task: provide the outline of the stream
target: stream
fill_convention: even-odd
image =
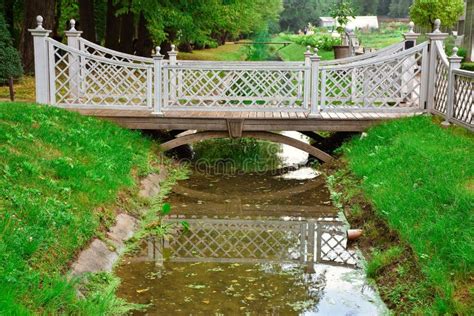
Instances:
[[[318,171],[310,167],[302,166],[283,173],[269,172],[259,173],[218,175],[195,170],[188,180],[180,181],[166,200],[172,207],[172,214],[166,221],[170,223],[186,220],[189,224],[189,231],[175,230],[165,239],[150,238],[143,241],[138,251],[124,258],[116,269],[116,274],[123,280],[117,294],[129,302],[148,304],[146,309],[133,313],[137,315],[370,315],[386,314],[386,309],[377,294],[368,284],[356,250],[347,246],[346,230],[347,226],[341,214],[333,207],[323,178]],[[304,165],[308,158],[306,153],[283,144],[280,156],[283,167]],[[287,132],[286,136],[303,137],[299,133]]]

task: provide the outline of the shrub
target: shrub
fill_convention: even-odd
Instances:
[[[21,77],[23,70],[21,65],[21,61],[18,53],[14,47],[12,46],[12,42],[10,34],[7,28],[6,23],[2,15],[0,15],[0,61],[1,59],[0,68],[0,83],[3,83],[11,78],[11,77],[16,78]]]
[[[285,35],[284,37],[288,40],[300,45],[305,46],[317,47],[320,50],[332,50],[332,47],[340,44],[340,38],[334,38],[330,35],[324,34],[325,35],[316,34],[314,35]]]

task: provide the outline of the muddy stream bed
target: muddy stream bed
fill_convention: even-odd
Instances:
[[[118,295],[131,302],[149,305],[147,309],[135,312],[136,315],[369,315],[385,314],[386,310],[375,291],[368,285],[356,251],[347,246],[346,231],[348,227],[341,216],[331,204],[330,197],[323,178],[318,171],[308,167],[301,167],[283,174],[272,172],[249,174],[219,175],[194,170],[189,179],[178,183],[166,201],[172,205],[172,215],[167,222],[186,220],[190,226],[189,232],[175,231],[167,238],[143,240],[140,250],[124,258],[116,269],[116,273],[122,280]],[[287,146],[282,146],[281,158],[284,166],[304,163],[308,159],[307,154]],[[296,133],[289,133],[294,137],[302,137]]]

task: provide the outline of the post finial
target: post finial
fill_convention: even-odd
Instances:
[[[434,22],[434,31],[432,32],[436,33],[440,33],[441,20],[440,19],[436,19]]]
[[[306,52],[304,53],[311,53],[311,46],[308,45],[306,48]]]
[[[316,46],[314,49],[314,55],[312,56],[316,57],[319,57],[318,53],[318,49]]]
[[[75,24],[76,26],[76,21],[73,19],[71,19],[70,22],[70,30],[68,31],[76,31]]]
[[[36,29],[41,30],[45,29],[43,27],[43,22],[44,20],[42,16],[40,15],[39,15],[36,17],[37,27]]]
[[[410,21],[408,25],[409,30],[408,33],[414,33],[414,31],[415,23],[412,21]]]
[[[171,52],[175,52],[176,46],[177,45],[172,44],[171,47]]]
[[[457,55],[459,49],[457,49],[459,48],[455,46],[454,48],[453,46],[452,53],[451,57],[455,58],[460,56]]]
[[[161,48],[160,46],[156,46],[155,49],[155,56],[161,56]]]

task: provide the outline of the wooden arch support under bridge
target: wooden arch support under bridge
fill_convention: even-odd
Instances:
[[[297,148],[319,159],[324,162],[329,162],[334,158],[320,149],[319,149],[301,141],[287,136],[276,133],[269,132],[247,131],[248,132],[243,131],[241,136],[244,137],[253,138],[278,143],[285,144]],[[206,131],[204,132],[199,132],[179,137],[162,144],[161,147],[165,151],[173,149],[183,145],[205,140],[219,138],[229,138],[229,133],[224,131]]]

